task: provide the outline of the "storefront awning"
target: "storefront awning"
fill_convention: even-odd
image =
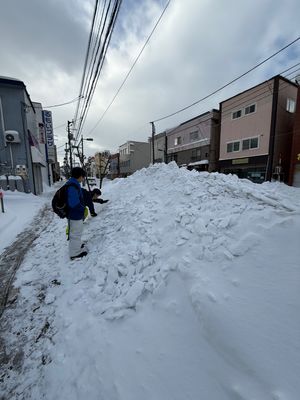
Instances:
[[[35,146],[31,146],[31,150],[32,160],[33,163],[39,164],[44,167],[46,167],[46,161],[43,156],[43,155]]]

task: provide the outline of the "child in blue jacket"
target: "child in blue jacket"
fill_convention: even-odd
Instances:
[[[87,252],[82,243],[81,238],[83,230],[83,225],[85,205],[81,185],[86,175],[85,171],[79,167],[74,167],[71,172],[71,178],[67,181],[66,185],[68,186],[67,195],[68,211],[69,239],[69,255],[72,260],[86,256]]]

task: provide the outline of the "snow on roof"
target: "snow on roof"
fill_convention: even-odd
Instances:
[[[23,86],[24,84],[24,82],[18,79],[10,77],[2,76],[0,76],[0,80],[7,81],[9,82],[10,81],[22,84]]]
[[[16,78],[4,76],[0,76],[0,79],[4,79],[17,81],[22,82],[22,81]]]
[[[209,164],[209,161],[207,160],[201,160],[196,162],[190,163],[189,162],[188,166],[195,166]]]

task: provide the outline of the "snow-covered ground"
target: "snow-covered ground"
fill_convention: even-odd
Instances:
[[[24,364],[21,372],[12,371],[9,377],[5,377],[2,393],[12,399],[116,400],[199,400],[259,400],[298,400],[300,391],[300,241],[300,190],[275,183],[256,185],[246,180],[220,174],[189,172],[172,164],[156,165],[140,171],[128,178],[107,183],[103,189],[103,198],[110,198],[109,204],[97,205],[98,217],[86,221],[84,238],[90,250],[87,258],[69,262],[65,234],[65,222],[55,217],[29,252],[17,275],[15,286],[20,289],[17,307],[7,311],[6,317],[14,321],[13,328],[6,338],[7,348],[17,346],[20,335],[28,337],[24,348]]]
[[[16,236],[26,228],[45,203],[47,197],[43,196],[36,196],[31,193],[24,193],[16,191],[3,191],[4,199],[4,208],[5,212],[3,214],[0,207],[0,255],[3,250],[15,240]]]

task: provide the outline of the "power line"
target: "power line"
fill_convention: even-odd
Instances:
[[[271,96],[273,93],[270,87],[269,87],[258,95],[251,97],[246,101],[244,100],[241,102],[238,100],[230,105],[230,108],[237,108],[246,104],[250,104],[254,101],[259,101]],[[187,129],[184,125],[190,121],[191,123],[191,120],[185,122],[172,128],[166,129],[164,131],[168,136],[176,130],[178,134]],[[188,126],[188,128],[197,127],[200,128],[200,125],[207,123],[211,121],[211,117],[208,117]],[[223,108],[222,111],[222,121],[214,124],[214,127],[222,126],[224,122],[224,118],[232,114],[232,112],[225,111],[225,113]],[[289,87],[290,83],[286,82],[276,93],[278,93]],[[291,79],[296,78],[298,69],[292,72],[295,74]],[[295,65],[278,74],[279,75],[295,67]],[[271,81],[274,77],[262,83],[267,83]],[[200,118],[201,114],[193,118],[192,118],[193,119]],[[251,93],[252,95],[258,91],[258,90]]]
[[[112,32],[112,28],[117,6],[118,6],[119,2],[115,2],[111,17],[107,29],[104,40],[101,47],[100,55],[98,58],[96,68],[94,74],[90,76],[88,84],[89,90],[88,96],[83,109],[82,115],[80,120],[77,134],[76,139],[77,140],[80,134],[80,131],[83,125],[86,118],[94,92],[97,83],[102,67],[104,59],[110,39],[110,36]],[[106,12],[102,29],[96,54],[96,57],[98,55],[101,43],[101,39],[107,19],[109,10],[111,4],[111,0],[109,3],[108,8]],[[94,70],[94,66],[96,63],[96,58],[93,63],[92,71]]]
[[[80,88],[78,99],[82,98],[83,94],[84,79],[85,77],[88,60],[91,42],[92,40],[94,25],[97,11],[98,7],[98,0],[96,0],[95,3],[94,10],[90,32],[88,41],[88,45],[85,58],[84,67],[81,83]],[[78,112],[80,104],[80,100],[77,105],[77,107],[75,113],[74,121],[77,121]]]
[[[297,37],[297,38],[280,49],[271,55],[242,74],[232,80],[221,87],[215,90],[209,94],[198,100],[187,106],[183,108],[165,116],[157,119],[151,122],[156,122],[161,121],[179,113],[186,110],[191,107],[207,99],[222,90],[243,77],[259,67],[260,66],[286,49],[295,43],[299,40],[300,40],[300,36]]]
[[[79,125],[73,127],[74,132],[76,129],[76,136],[75,140],[77,141],[80,135],[86,120],[99,77],[103,67],[104,62],[119,11],[121,6],[122,0],[110,0],[105,10],[106,0],[105,1],[100,19],[97,19],[98,9],[94,11],[95,18],[92,26],[90,38],[91,38],[95,35],[95,39],[92,44],[92,38],[88,45],[86,63],[82,80],[81,93],[84,93],[84,100],[82,103],[78,119],[78,109],[75,115]],[[95,6],[99,6],[97,2]]]
[[[249,89],[248,88],[245,92],[239,93],[238,92],[239,100],[237,100],[238,105],[241,105],[247,103],[248,99],[241,102],[242,99],[247,98]],[[258,86],[257,84],[257,88],[252,91],[252,94],[259,92],[259,96],[263,95],[264,93],[268,93],[268,89],[262,92],[261,85],[260,83]],[[278,73],[277,75],[281,75],[281,76],[295,67],[300,65],[300,62]],[[222,106],[222,113],[226,108],[228,109],[232,109],[232,105],[236,105],[236,102],[232,103],[226,107]],[[299,71],[299,68],[289,73],[284,76],[286,78],[294,74],[298,71]],[[291,78],[287,78],[290,80],[294,79],[297,75],[297,74]],[[272,80],[272,78],[271,78],[264,82],[266,82]]]
[[[78,101],[78,99],[79,99],[83,96],[79,96],[74,99],[64,103],[53,105],[47,106],[43,106],[44,110],[45,109],[51,108],[58,107],[70,104],[76,101]]]
[[[113,98],[93,128],[89,131],[88,135],[90,135],[96,128],[102,120],[109,109],[115,100],[124,85],[132,71],[143,52],[145,48],[153,34],[155,30],[162,18],[171,1],[172,0],[169,0],[163,10],[161,14],[153,28],[150,34],[144,44],[139,53],[128,72]]]
[[[291,67],[279,73],[281,75],[286,72],[293,68],[294,68],[299,65],[300,65],[300,62]],[[99,122],[100,124],[102,117],[103,119],[104,113],[101,118],[88,134],[88,135],[91,134],[98,124]],[[64,123],[62,124],[57,126],[53,128],[53,130],[60,129],[58,128],[65,127],[66,123]],[[71,101],[68,103],[64,103],[61,105],[72,103],[70,102],[75,102],[80,97],[77,97],[77,98],[72,101]],[[42,108],[47,108],[54,107],[56,106],[46,106]],[[300,70],[300,69],[298,69],[294,71],[293,70],[292,74]],[[285,75],[287,76],[291,75],[289,74]],[[298,75],[296,75],[292,78],[294,78]],[[108,107],[106,111],[105,112],[107,111],[109,107]],[[260,89],[256,90],[259,91]],[[58,104],[57,106],[59,106]],[[143,125],[145,125],[144,123]],[[125,84],[125,81],[124,82]]]
[[[66,125],[66,123],[64,123],[60,125],[54,127],[53,130],[59,129],[59,128],[67,126]],[[73,122],[75,122],[74,119]],[[78,122],[78,119],[77,120]]]
[[[87,94],[91,86],[91,82],[94,74],[95,74],[95,68],[98,57],[99,51],[101,45],[103,32],[106,24],[108,14],[111,4],[111,0],[109,0],[109,3],[107,9],[105,14],[105,12],[106,0],[104,1],[102,12],[95,39],[91,57],[90,58],[90,63],[87,75],[88,77],[86,80],[84,89],[84,91],[85,89]]]

